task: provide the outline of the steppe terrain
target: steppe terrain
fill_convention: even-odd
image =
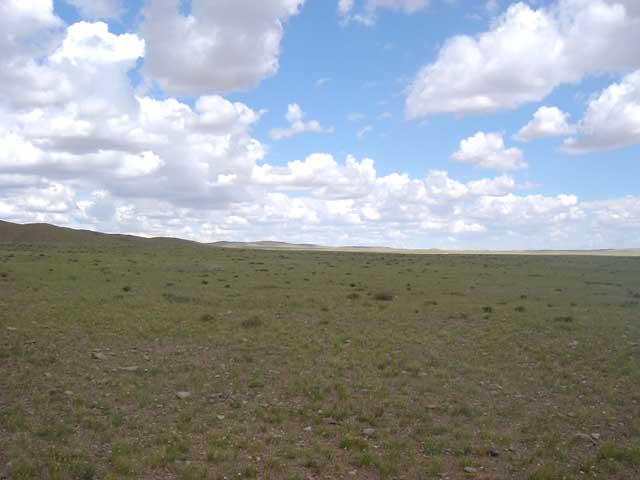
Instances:
[[[632,479],[640,478],[640,261],[637,256],[463,254],[451,255],[312,249],[219,247],[169,239],[149,239],[0,223],[0,478],[103,479],[246,479]]]

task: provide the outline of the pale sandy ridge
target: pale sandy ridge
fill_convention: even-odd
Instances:
[[[264,241],[256,242],[217,242],[210,245],[223,248],[250,249],[273,250],[323,251],[362,253],[416,254],[450,255],[563,255],[615,256],[628,257],[640,256],[640,249],[613,249],[591,250],[510,250],[495,251],[491,250],[453,250],[431,249],[406,249],[383,247],[345,246],[327,246],[311,244],[291,244],[284,242]]]

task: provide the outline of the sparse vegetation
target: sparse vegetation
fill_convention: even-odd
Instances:
[[[381,292],[376,292],[373,296],[374,299],[380,301],[391,301],[394,299],[394,295],[390,292],[386,291],[379,291]]]
[[[247,328],[257,328],[263,325],[263,321],[262,320],[259,316],[255,315],[252,316],[246,319],[241,322],[242,327]]]
[[[111,242],[60,246],[0,245],[0,308],[0,479],[106,479],[170,478],[185,479],[261,478],[267,479],[348,478],[383,479],[640,479],[640,328],[637,301],[640,258],[416,255],[223,249],[189,244],[120,244]]]

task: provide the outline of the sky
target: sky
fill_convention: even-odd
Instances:
[[[21,223],[43,222],[114,233],[187,238],[205,242],[275,240],[297,243],[462,249],[580,249],[640,247],[640,2],[633,0],[260,0],[0,0],[0,219]]]

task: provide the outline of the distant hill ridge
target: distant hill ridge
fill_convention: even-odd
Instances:
[[[245,242],[218,241],[218,242],[209,243],[209,245],[226,248],[262,248],[266,249],[275,248],[292,248],[309,249],[326,248],[321,245],[313,244],[298,244],[276,241],[267,241]]]
[[[167,237],[146,238],[132,235],[112,234],[62,227],[44,223],[26,224],[18,224],[0,220],[0,244],[84,245],[105,244],[128,244],[133,245],[156,244],[179,245],[196,245],[223,248],[248,249],[351,252],[425,254],[516,254],[539,255],[589,255],[612,256],[640,256],[640,249],[628,249],[618,250],[614,249],[561,251],[556,250],[506,251],[492,251],[488,250],[474,251],[427,249],[399,249],[388,247],[375,247],[357,246],[335,247],[312,244],[297,244],[275,241],[238,242],[224,241],[209,243],[200,243],[183,239]]]
[[[98,244],[102,243],[115,244],[139,244],[151,242],[168,242],[195,243],[187,240],[161,237],[153,238],[146,238],[132,235],[112,234],[62,227],[44,223],[24,224],[18,224],[0,220],[0,244],[50,244],[54,245],[61,244]]]

